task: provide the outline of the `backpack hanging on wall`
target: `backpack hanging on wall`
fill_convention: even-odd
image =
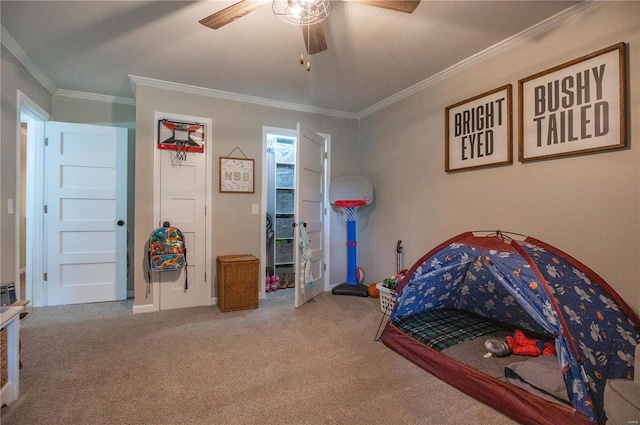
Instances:
[[[187,252],[183,234],[177,227],[171,227],[169,222],[164,222],[163,227],[155,229],[151,234],[149,238],[149,248],[148,252],[149,266],[149,280],[151,280],[150,275],[151,271],[158,272],[185,269],[185,292],[188,288],[187,277]]]

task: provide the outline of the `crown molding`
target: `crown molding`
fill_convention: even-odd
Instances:
[[[0,31],[1,44],[5,46],[9,51],[25,68],[48,92],[55,96],[62,96],[81,99],[113,103],[117,103],[129,105],[135,105],[134,99],[111,96],[61,89],[57,88],[56,86],[49,78],[32,60],[17,42],[10,34],[5,27],[0,25]]]
[[[571,7],[525,30],[457,63],[446,69],[369,107],[358,113],[358,118],[363,118],[375,112],[411,96],[426,88],[434,85],[474,65],[513,48],[528,40],[537,38],[542,34],[546,33],[592,10],[612,1],[613,0],[595,0],[593,1],[585,1]]]
[[[44,88],[52,94],[54,94],[57,89],[55,85],[37,66],[5,28],[4,26],[0,25],[0,36],[1,44],[5,46],[12,54],[25,68]]]
[[[68,90],[64,89],[57,89],[53,94],[56,96],[61,96],[73,98],[78,99],[120,104],[135,106],[136,104],[135,99],[129,98],[105,95],[86,92]]]
[[[331,116],[352,119],[357,119],[359,114],[342,111],[329,109],[294,103],[280,101],[230,92],[178,83],[171,82],[134,75],[129,75],[135,90],[137,85],[169,90],[178,91],[182,93],[187,93],[252,104],[270,107]]]

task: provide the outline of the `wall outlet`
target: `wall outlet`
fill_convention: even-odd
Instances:
[[[257,204],[252,204],[252,214],[255,215],[259,214],[259,205]]]

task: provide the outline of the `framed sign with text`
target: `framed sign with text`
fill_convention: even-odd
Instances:
[[[219,192],[246,193],[254,193],[254,160],[243,158],[220,157],[220,183]]]
[[[512,164],[512,86],[509,84],[447,107],[445,111],[445,172]]]
[[[622,42],[523,79],[519,81],[519,161],[523,162],[627,147],[626,116],[626,45]]]

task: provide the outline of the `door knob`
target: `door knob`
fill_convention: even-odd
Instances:
[[[122,220],[118,220],[117,223],[118,226],[122,226],[126,223]]]

